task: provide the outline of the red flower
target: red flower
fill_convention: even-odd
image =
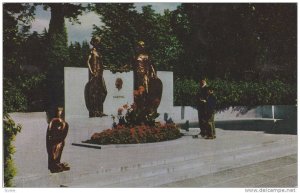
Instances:
[[[143,127],[139,127],[138,129],[138,133],[140,137],[142,137],[144,132],[144,128]]]
[[[100,134],[98,133],[94,133],[91,137],[92,140],[96,140],[95,139],[99,138]]]
[[[126,104],[124,105],[123,106],[124,109],[128,109],[128,104]]]
[[[145,90],[145,88],[143,86],[139,86],[138,91],[141,96],[144,92]]]
[[[135,130],[136,129],[132,128],[130,129],[130,133],[132,137],[133,138],[134,138]]]
[[[155,142],[162,141],[179,138],[181,135],[179,130],[176,126],[175,124],[158,124],[154,126],[140,125],[131,128],[129,127],[118,125],[116,128],[112,129],[106,129],[103,131],[99,133],[94,133],[91,138],[92,143],[103,144],[107,144],[134,143],[140,143]]]
[[[119,130],[125,128],[121,125],[117,125],[116,129],[118,129]]]
[[[122,115],[122,113],[124,109],[120,107],[119,109],[118,107],[118,115]]]

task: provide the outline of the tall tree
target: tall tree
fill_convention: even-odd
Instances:
[[[83,67],[87,67],[87,63],[88,57],[90,53],[90,47],[88,42],[87,41],[83,41],[82,44],[82,50],[81,48],[82,54],[81,52],[82,57],[81,66]]]
[[[3,100],[4,108],[3,108],[5,114],[12,111],[18,111],[25,110],[27,105],[27,101],[25,96],[23,94],[21,88],[24,82],[22,67],[26,62],[26,60],[23,51],[23,45],[25,44],[31,22],[33,19],[35,9],[32,5],[24,3],[4,3],[3,6],[3,73],[3,86],[4,102]]]
[[[152,59],[156,66],[160,70],[173,70],[173,66],[177,65],[177,60],[178,56],[183,52],[182,47],[180,43],[174,33],[171,27],[171,18],[172,14],[169,10],[165,10],[163,14],[157,14],[150,4],[146,6],[142,7],[142,13],[139,13],[136,22],[135,27],[138,35],[138,39],[145,41],[147,47]]]
[[[172,70],[174,65],[176,65],[178,55],[182,52],[182,48],[177,38],[170,27],[171,13],[167,9],[163,15],[155,13],[155,12],[150,5],[142,7],[142,12],[138,13],[135,9],[134,4],[130,3],[122,3],[118,4],[114,3],[104,3],[100,4],[95,4],[95,10],[100,16],[101,21],[106,25],[99,27],[95,27],[94,34],[100,35],[102,38],[102,52],[104,56],[104,61],[105,65],[113,69],[122,67],[125,64],[132,64],[135,53],[135,47],[137,42],[141,40],[145,42],[146,47],[150,55],[158,70]]]
[[[72,43],[72,41],[69,47],[69,50],[70,62],[69,66],[78,67],[82,67],[83,65],[83,59],[82,50],[81,46],[79,42],[76,42]]]
[[[101,50],[103,54],[104,58],[104,65],[113,68],[119,68],[129,63],[132,59],[134,55],[134,45],[138,39],[136,30],[134,26],[136,22],[137,15],[138,15],[133,3],[98,3],[100,4],[95,4],[94,9],[96,13],[100,15],[100,20],[106,25],[99,27],[95,26],[94,35],[101,35]]]
[[[4,78],[12,78],[16,76],[16,73],[20,71],[20,67],[23,62],[24,58],[19,56],[21,56],[22,45],[25,41],[32,19],[33,21],[34,12],[35,8],[29,4],[13,3],[4,3],[3,6],[3,56],[4,74]]]
[[[23,110],[24,108],[25,99],[20,90],[16,85],[16,81],[22,71],[20,67],[24,60],[21,56],[22,45],[24,42],[24,34],[28,31],[33,15],[34,7],[28,4],[14,3],[4,3],[3,6],[3,100],[3,147],[4,183],[4,187],[12,187],[12,180],[16,173],[13,160],[13,154],[15,151],[12,142],[17,134],[21,130],[21,126],[16,124],[10,117],[8,113],[18,110]]]
[[[260,52],[265,54],[257,56],[257,63],[261,64],[259,67],[260,77],[267,78],[278,78],[286,80],[291,83],[295,83],[297,76],[297,13],[297,4],[293,3],[282,3],[270,4],[267,3],[263,4],[251,4],[253,11],[251,21],[255,27],[253,31],[257,38],[258,47]]]
[[[150,51],[152,54],[154,62],[158,69],[159,70],[164,70],[173,71],[175,66],[179,65],[180,61],[178,61],[178,59],[183,53],[183,47],[181,43],[177,37],[172,29],[171,24],[172,12],[168,11],[170,10],[165,10],[164,14],[157,14],[155,20],[155,25],[156,30],[152,32],[154,33],[152,41],[155,42],[152,46]]]
[[[64,66],[68,66],[69,64],[68,42],[67,33],[65,25],[65,18],[67,18],[73,22],[79,22],[77,17],[82,14],[85,8],[81,4],[59,3],[45,3],[43,5],[45,10],[50,9],[51,13],[51,17],[49,25],[48,38],[47,57],[47,64],[48,68],[47,73],[47,87],[48,91],[46,101],[46,110],[51,119],[51,117],[55,116],[55,111],[58,106],[64,106]]]
[[[44,68],[45,64],[44,57],[45,59],[45,54],[44,49],[46,45],[45,45],[43,41],[43,37],[35,31],[33,33],[29,35],[29,36],[26,40],[23,47],[23,53],[25,56],[27,66],[28,65],[29,65],[40,68],[40,69]]]
[[[177,67],[176,71],[180,76],[197,77],[199,72],[211,78],[224,78],[228,77],[237,80],[244,80],[249,72],[255,75],[251,79],[262,78],[274,78],[274,74],[284,78],[284,73],[295,75],[294,71],[296,64],[296,4],[274,4],[270,3],[266,4],[254,4],[244,3],[224,4],[220,3],[216,4],[206,3],[191,3],[187,4],[183,4],[174,12],[172,22],[173,29],[182,43],[185,51],[181,58],[182,64]],[[195,71],[183,71],[186,67]],[[278,70],[283,68],[285,72]]]

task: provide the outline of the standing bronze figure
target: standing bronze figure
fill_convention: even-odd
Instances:
[[[106,116],[103,112],[103,104],[107,95],[107,91],[105,83],[103,76],[104,67],[102,61],[102,56],[100,52],[99,51],[99,47],[101,39],[98,37],[93,37],[90,42],[90,43],[93,47],[88,58],[87,65],[88,63],[89,73],[89,80],[85,87],[85,98],[86,106],[89,111],[89,117],[99,117]]]
[[[53,173],[62,172],[62,171],[69,170],[70,168],[67,163],[62,163],[60,162],[62,153],[65,143],[65,139],[67,135],[69,126],[68,127],[68,123],[64,121],[63,116],[63,108],[58,108],[56,117],[51,120],[48,126],[46,136],[46,144],[48,156],[48,168],[52,174]]]
[[[157,77],[157,73],[154,65],[151,61],[147,52],[146,53],[145,44],[143,41],[139,41],[136,48],[136,53],[135,60],[133,68],[134,74],[134,89],[137,90],[141,90],[142,87],[144,91],[143,94],[144,99],[144,103],[143,107],[146,114],[149,114],[156,113],[161,100],[162,92],[162,84],[161,80]],[[138,101],[134,102],[138,103]]]

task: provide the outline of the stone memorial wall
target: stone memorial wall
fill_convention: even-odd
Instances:
[[[88,68],[65,67],[65,107],[66,117],[89,117],[89,113],[86,107],[85,103],[84,94],[84,90],[85,86],[88,81]],[[103,75],[107,90],[107,95],[105,100],[103,106],[104,113],[110,116],[112,114],[117,114],[118,108],[126,104],[131,105],[133,102],[133,72],[115,73],[115,74],[107,70],[104,70]],[[173,108],[173,72],[158,71],[157,74],[161,80],[163,85],[163,89],[161,102],[158,108],[158,113],[160,113],[159,120],[163,120],[165,113],[172,114]],[[122,85],[115,86],[117,79],[122,80]]]
[[[64,73],[65,95],[65,116],[68,117],[88,117],[89,113],[86,107],[85,103],[84,94],[84,90],[85,86],[88,81],[88,69],[86,68],[64,67]]]

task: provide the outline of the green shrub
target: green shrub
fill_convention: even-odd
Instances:
[[[10,112],[33,111],[43,111],[44,109],[43,105],[45,86],[45,74],[39,74],[37,75],[27,75],[11,78],[4,78],[3,83],[4,89],[3,96],[3,104],[4,112]]]
[[[4,147],[4,186],[7,187],[11,187],[12,185],[12,180],[15,175],[16,175],[16,171],[12,157],[12,155],[15,151],[15,149],[12,144],[12,140],[13,142],[15,139],[16,134],[21,131],[21,125],[16,125],[15,123],[8,114],[4,113],[3,123]]]
[[[16,82],[19,82],[19,86],[22,91],[23,94],[26,98],[27,102],[27,106],[26,111],[32,112],[33,111],[44,111],[44,103],[46,87],[45,84],[46,77],[45,74],[41,73],[40,74],[32,75],[26,75],[18,78]]]
[[[246,106],[271,105],[295,105],[297,96],[297,89],[296,85],[287,84],[279,80],[275,80],[262,82],[239,82],[216,79],[217,80],[208,80],[209,85],[214,88],[214,92],[217,100],[217,109],[219,110],[227,108],[231,106]],[[175,81],[174,92],[174,104],[181,106],[195,106],[195,97],[198,90],[198,83],[193,80],[181,80],[179,79]]]
[[[12,80],[4,78],[3,83],[4,88],[3,89],[3,111],[6,112],[14,112],[25,111],[27,108],[27,99],[23,93],[20,87],[17,86],[19,85],[14,84]]]
[[[183,106],[195,106],[195,99],[194,99],[198,90],[198,86],[197,82],[193,80],[183,79],[176,79],[174,85],[174,105]]]
[[[177,128],[175,124],[167,124],[161,125],[159,124],[155,126],[150,126],[142,125],[131,127],[127,127],[123,125],[119,125],[114,128],[105,130],[99,133],[94,133],[90,140],[84,141],[85,143],[100,144],[102,145],[107,144],[131,144],[144,143],[157,142],[176,139],[181,137],[182,135],[180,132],[179,128]]]

